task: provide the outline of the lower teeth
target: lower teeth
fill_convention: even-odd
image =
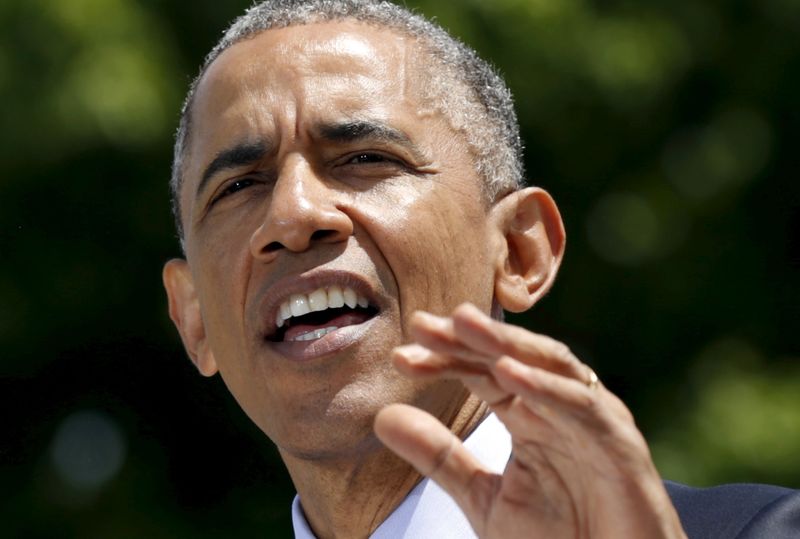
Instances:
[[[339,328],[334,326],[330,326],[332,327],[323,328],[312,331],[296,336],[292,341],[308,341],[318,339],[327,334]]]

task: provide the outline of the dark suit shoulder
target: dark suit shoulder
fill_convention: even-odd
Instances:
[[[736,538],[740,539],[771,538],[779,539],[788,538],[800,538],[800,492],[785,488],[767,485],[753,484],[736,484],[724,485],[708,488],[695,488],[667,481],[665,485],[678,513],[689,539]]]

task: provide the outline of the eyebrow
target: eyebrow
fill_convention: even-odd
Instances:
[[[316,130],[321,138],[330,142],[349,143],[371,140],[378,142],[396,143],[408,150],[417,161],[424,161],[425,157],[421,151],[405,133],[380,121],[366,120],[357,120],[338,123],[329,123],[319,125]],[[217,155],[205,169],[196,191],[196,197],[200,196],[214,176],[221,171],[248,166],[261,161],[270,149],[266,141],[262,140],[255,142],[243,142],[221,151]]]
[[[239,143],[227,149],[220,151],[217,155],[205,169],[197,188],[196,195],[200,196],[212,177],[221,171],[247,166],[262,160],[268,151],[268,146],[264,140],[256,142],[247,142]]]
[[[421,161],[425,160],[422,152],[406,134],[399,130],[382,122],[373,120],[356,120],[339,123],[323,124],[317,127],[320,138],[333,142],[346,143],[359,142],[369,140],[373,141],[399,144],[411,153],[415,159]]]

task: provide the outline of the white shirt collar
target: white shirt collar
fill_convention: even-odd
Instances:
[[[415,487],[389,517],[376,529],[369,539],[418,539],[428,537],[435,537],[441,539],[459,539],[476,537],[468,521],[456,504],[436,483],[425,478]],[[495,415],[491,414],[468,436],[464,443],[465,447],[481,462],[496,473],[502,473],[511,454],[511,436]],[[296,539],[316,539],[307,522],[303,513],[299,497],[295,496],[292,506],[292,519]]]

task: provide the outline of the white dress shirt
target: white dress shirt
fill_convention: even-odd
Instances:
[[[430,479],[424,478],[408,495],[403,501],[375,531],[369,538],[374,539],[422,539],[426,538],[447,539],[467,539],[476,537],[467,519],[451,497]],[[491,414],[468,436],[464,443],[465,447],[481,462],[494,472],[502,473],[511,454],[511,436],[495,415]],[[296,539],[316,539],[304,516],[299,497],[295,496],[292,507],[292,519]]]

